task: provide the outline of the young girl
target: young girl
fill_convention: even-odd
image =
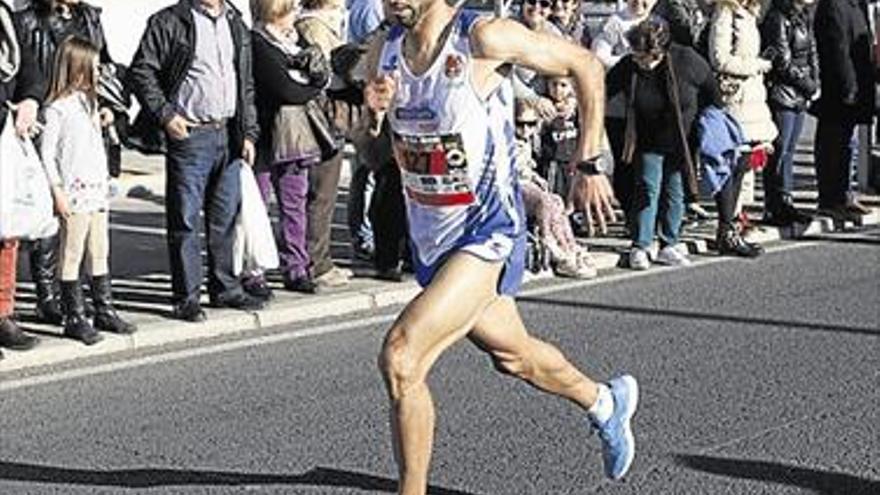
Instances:
[[[541,150],[538,162],[541,175],[549,181],[551,191],[562,196],[567,197],[570,185],[567,169],[573,158],[576,151],[579,132],[579,125],[577,113],[577,105],[571,80],[566,77],[551,77],[546,79],[546,96],[552,101],[556,108],[557,116],[543,125],[541,132]]]
[[[586,279],[596,277],[597,271],[587,250],[578,244],[575,239],[562,197],[549,191],[548,182],[535,171],[537,166],[534,159],[534,140],[539,124],[538,114],[530,100],[520,99],[516,101],[515,129],[516,161],[517,171],[527,214],[530,221],[535,221],[541,241],[548,249],[555,274],[561,277],[566,277]]]
[[[112,124],[112,114],[98,111],[96,88],[98,76],[98,51],[90,42],[72,36],[62,43],[57,52],[45,115],[45,126],[41,144],[42,156],[52,187],[56,210],[61,219],[60,272],[65,335],[91,346],[102,339],[95,329],[124,334],[135,332],[135,326],[122,320],[112,305],[110,278],[108,274],[109,240],[108,230],[109,192],[107,160],[102,139],[102,127]],[[94,327],[86,317],[79,269],[84,260],[90,276],[91,293],[95,309]]]

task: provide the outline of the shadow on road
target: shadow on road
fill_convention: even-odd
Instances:
[[[351,488],[389,493],[396,493],[398,483],[391,479],[355,472],[323,467],[317,467],[302,474],[293,475],[162,469],[97,470],[65,468],[41,465],[9,462],[0,462],[0,480],[7,481],[102,487],[139,488],[149,488],[175,486],[237,486],[260,485],[305,485],[309,486]],[[433,495],[474,495],[463,491],[431,486],[428,493]]]
[[[705,320],[722,322],[739,323],[750,325],[771,326],[785,327],[817,332],[844,333],[880,337],[880,329],[876,328],[839,325],[828,323],[817,323],[787,320],[706,313],[693,311],[673,310],[617,305],[571,301],[564,301],[530,297],[520,297],[516,299],[521,302],[587,310],[594,310],[652,316],[660,316],[696,320]]]
[[[771,462],[724,458],[696,455],[676,455],[675,462],[680,465],[695,470],[723,476],[782,484],[803,488],[822,495],[874,495],[880,493],[880,481],[871,480],[857,477],[852,475],[809,469]]]

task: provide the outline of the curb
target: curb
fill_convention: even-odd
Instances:
[[[60,328],[44,335],[59,335],[59,338],[44,338],[38,347],[29,351],[19,352],[4,349],[4,359],[0,360],[0,374],[72,362],[78,360],[159,348],[176,344],[243,335],[281,325],[286,325],[374,310],[407,303],[421,291],[413,279],[396,285],[389,283],[311,298],[297,299],[284,305],[278,304],[257,312],[245,312],[233,310],[206,308],[210,319],[203,323],[189,323],[168,319],[154,320],[139,324],[139,332],[129,336],[102,333],[104,340],[97,345],[88,347],[66,338],[60,338]],[[830,218],[818,217],[809,225],[802,229],[758,227],[748,235],[749,240],[764,243],[834,232],[854,225],[835,225]],[[714,244],[714,237],[697,234],[681,240],[691,254],[705,254]],[[620,266],[621,252],[592,251],[593,259],[598,270],[606,271]],[[523,284],[555,279],[563,283],[566,279],[556,279],[549,270],[536,274],[527,272]],[[880,224],[880,210],[875,209],[856,228]]]
[[[270,306],[265,310],[250,312],[205,308],[209,315],[208,321],[201,323],[189,323],[169,319],[155,320],[140,324],[137,333],[127,336],[102,333],[104,340],[93,346],[85,346],[80,343],[60,336],[60,329],[55,333],[59,338],[43,338],[37,348],[22,352],[13,351],[4,349],[4,359],[0,360],[0,374],[72,362],[78,360],[159,348],[171,345],[217,338],[244,335],[276,326],[307,322],[329,317],[335,317],[404,304],[413,299],[421,290],[413,279],[399,284],[386,284],[347,292],[297,300],[285,305]],[[594,253],[594,260],[599,270],[613,269],[618,265],[619,255],[612,253]],[[538,274],[527,273],[523,284],[555,278],[551,272],[545,271]]]

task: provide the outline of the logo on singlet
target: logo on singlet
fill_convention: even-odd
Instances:
[[[407,107],[395,109],[395,117],[401,121],[431,121],[436,119],[437,115],[436,111],[428,107]]]
[[[444,68],[444,72],[447,78],[452,82],[461,83],[463,80],[462,76],[464,71],[464,61],[461,55],[457,54],[451,54],[446,57]]]

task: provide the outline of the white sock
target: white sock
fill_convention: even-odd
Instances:
[[[597,386],[598,390],[596,402],[589,408],[588,413],[593,420],[600,423],[604,423],[610,418],[613,413],[614,407],[614,401],[610,390],[606,384],[598,384]]]

